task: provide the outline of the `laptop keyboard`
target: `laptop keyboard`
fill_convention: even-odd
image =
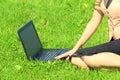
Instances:
[[[68,51],[68,50],[61,49],[59,50],[55,49],[57,50],[45,50],[41,51],[36,57],[38,57],[36,58],[43,61],[54,60],[55,57]]]

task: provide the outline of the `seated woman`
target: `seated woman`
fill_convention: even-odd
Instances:
[[[68,57],[74,65],[75,65],[82,68],[97,67],[113,67],[120,68],[120,9],[120,0],[96,0],[96,2],[93,15],[91,19],[87,25],[81,37],[75,46],[69,51],[64,54],[61,55],[54,58],[58,60],[64,57]],[[109,32],[109,39],[110,41],[106,43],[96,46],[88,48],[82,49],[80,49],[89,39],[93,34],[96,30],[100,24],[102,20],[104,15],[108,16]]]

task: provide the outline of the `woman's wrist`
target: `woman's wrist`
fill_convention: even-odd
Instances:
[[[76,48],[74,48],[70,51],[72,51],[72,53],[74,53],[79,49]]]

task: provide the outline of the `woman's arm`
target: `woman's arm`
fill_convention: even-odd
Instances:
[[[88,23],[81,37],[78,41],[77,44],[73,47],[74,48],[64,54],[61,55],[56,57],[56,59],[60,59],[64,57],[69,56],[76,52],[82,45],[84,45],[93,34],[93,32],[94,34],[96,30],[101,22],[103,17],[103,13],[101,12],[100,5],[100,0],[96,0],[95,8],[93,14],[92,18],[91,19]]]
[[[103,16],[103,12],[102,14],[100,7],[100,2],[101,1],[97,0],[96,3],[93,15],[91,19],[88,23],[81,37],[75,46],[74,45],[73,51],[75,51],[75,52],[83,45],[88,41],[90,37],[94,34],[102,20]]]

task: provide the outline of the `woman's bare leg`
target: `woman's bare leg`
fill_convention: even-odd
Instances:
[[[83,59],[86,64],[91,67],[115,67],[120,68],[120,55],[114,54],[116,53],[106,52],[101,52],[103,53],[99,53],[91,56],[83,56]]]
[[[88,68],[88,66],[91,67],[106,67],[104,68],[108,67],[107,68],[115,67],[120,68],[120,56],[114,53],[108,52],[101,52],[103,53],[99,53],[91,56],[82,56],[81,58],[77,57],[73,57],[71,61],[73,64],[79,67],[84,68]]]

